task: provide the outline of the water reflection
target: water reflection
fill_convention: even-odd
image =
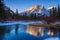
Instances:
[[[38,26],[34,25],[36,26],[26,25],[21,24],[18,24],[14,25],[10,25],[4,26],[0,26],[0,40],[45,40],[43,39],[48,40],[46,38],[54,37],[58,36],[58,33],[60,35],[57,29],[55,28],[50,27],[50,28]]]
[[[0,40],[2,40],[3,39],[6,32],[6,27],[2,27],[1,25],[0,30]]]

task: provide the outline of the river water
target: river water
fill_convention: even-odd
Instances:
[[[44,36],[38,36],[38,37],[33,35],[33,33],[31,36],[31,34],[27,32],[27,28],[29,24],[40,23],[38,24],[43,24],[43,21],[33,21],[27,22],[20,21],[16,22],[12,22],[0,23],[0,40],[60,40],[60,35],[59,37],[60,34],[57,30],[56,28],[56,34],[53,36],[48,34],[48,30],[47,28],[44,34]]]

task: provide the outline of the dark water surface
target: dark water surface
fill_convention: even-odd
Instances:
[[[17,22],[14,24],[13,25],[10,25],[10,24],[12,24],[12,23],[7,23],[7,24],[6,23],[3,23],[3,24],[0,23],[1,26],[0,26],[0,40],[60,40],[60,36],[59,36],[60,35],[58,31],[56,31],[57,33],[56,35],[52,36],[47,34],[48,31],[47,29],[44,35],[44,36],[39,36],[39,37],[32,35],[27,32],[27,25],[32,22],[29,22],[29,23],[26,22],[25,24],[22,22],[21,23],[23,23],[23,24],[17,24]],[[33,22],[32,23],[33,23]],[[8,25],[9,24],[9,25]]]

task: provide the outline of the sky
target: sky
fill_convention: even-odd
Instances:
[[[22,12],[33,6],[37,5],[38,4],[42,6],[44,5],[45,9],[46,8],[53,6],[58,6],[56,5],[60,4],[60,0],[4,0],[5,5],[9,7],[9,8],[15,12],[17,8],[19,12]]]

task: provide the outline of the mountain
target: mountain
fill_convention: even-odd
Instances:
[[[45,10],[45,7],[40,5],[36,5],[32,7],[21,13],[21,15],[24,15],[24,13],[28,16],[30,16],[30,14],[36,14],[36,16],[42,16],[47,17],[45,16],[50,16],[50,14],[46,8]]]
[[[50,15],[52,15],[56,16],[58,14],[56,14],[58,11],[58,7],[54,6],[52,6],[48,8],[48,10],[50,13]]]
[[[57,8],[55,7],[57,6],[52,6],[47,9],[50,9]]]
[[[52,7],[47,8],[48,11],[53,10],[53,9],[57,11],[58,11],[58,7],[54,6],[50,6]]]

